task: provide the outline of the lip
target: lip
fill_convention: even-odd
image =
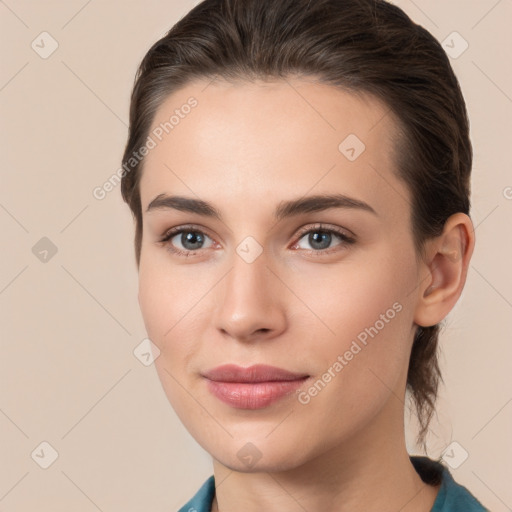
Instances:
[[[261,409],[290,394],[303,384],[306,379],[310,377],[308,374],[292,372],[278,367],[259,364],[248,367],[243,367],[233,364],[227,364],[212,369],[202,374],[206,378],[209,391],[221,401],[233,407],[241,409]]]
[[[303,373],[295,373],[278,367],[261,364],[253,365],[249,367],[244,367],[233,364],[225,364],[212,369],[202,375],[212,381],[225,382],[250,383],[256,383],[274,381],[291,381],[301,379],[310,375]]]

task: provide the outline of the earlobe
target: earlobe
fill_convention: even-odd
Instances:
[[[454,306],[461,294],[465,284],[470,260],[473,252],[475,240],[473,225],[470,218],[462,213],[456,213],[449,217],[445,224],[442,234],[429,242],[427,258],[421,270],[419,292],[414,321],[418,325],[426,327],[437,324],[445,318]]]

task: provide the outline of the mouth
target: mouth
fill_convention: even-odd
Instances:
[[[202,374],[206,380],[209,391],[216,397],[224,403],[238,409],[262,409],[290,394],[303,384],[311,376],[304,373],[297,373],[273,366],[263,365],[254,365],[246,368],[236,365],[228,364],[217,367]]]

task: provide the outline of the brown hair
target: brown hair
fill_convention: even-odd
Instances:
[[[470,178],[472,154],[467,113],[462,93],[447,56],[441,46],[429,32],[415,23],[399,8],[383,0],[203,0],[148,50],[138,69],[131,98],[129,135],[122,162],[125,171],[121,184],[122,197],[131,208],[136,222],[135,245],[136,262],[139,266],[142,235],[142,212],[139,186],[143,162],[131,157],[146,141],[157,109],[169,95],[193,80],[220,77],[227,80],[277,79],[292,75],[316,77],[321,82],[353,92],[369,93],[383,101],[397,121],[401,134],[395,148],[397,175],[408,185],[412,198],[411,209],[414,240],[418,255],[422,256],[425,240],[441,234],[446,218],[457,212],[470,213]],[[438,324],[430,327],[417,327],[409,363],[407,385],[415,404],[420,426],[417,441],[426,447],[425,438],[434,409],[440,377],[437,355],[439,328]]]

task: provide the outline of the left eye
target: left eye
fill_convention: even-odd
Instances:
[[[300,241],[305,240],[313,249],[313,250],[317,252],[326,250],[331,248],[331,244],[336,238],[342,241],[338,245],[349,244],[355,242],[352,238],[340,232],[334,230],[317,228],[305,232],[297,243],[296,246],[302,249],[311,250],[311,249],[302,245]]]

